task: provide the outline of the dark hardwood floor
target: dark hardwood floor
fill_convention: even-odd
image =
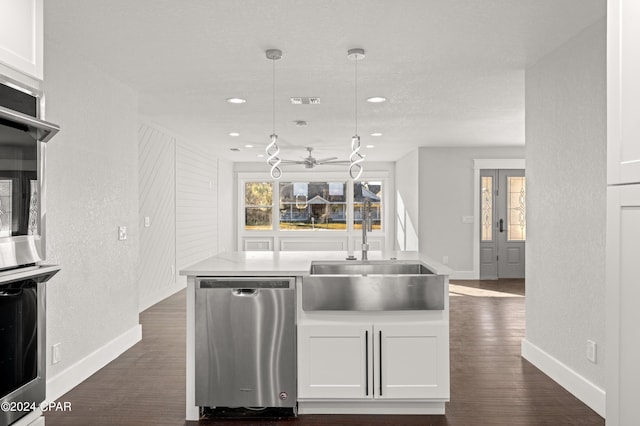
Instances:
[[[242,426],[247,425],[297,425],[312,426],[357,425],[377,426],[416,425],[454,426],[501,425],[604,425],[603,419],[520,356],[520,343],[524,335],[524,280],[501,280],[497,281],[453,281],[450,286],[451,362],[451,401],[447,404],[445,416],[304,415],[294,419],[270,420],[211,420],[188,423],[193,424]],[[143,328],[143,339],[128,351],[58,400],[72,402],[72,412],[46,412],[46,426],[101,425],[184,425],[185,398],[185,290],[143,312],[139,318]]]

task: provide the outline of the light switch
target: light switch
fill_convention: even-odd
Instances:
[[[118,240],[126,240],[127,238],[127,230],[126,226],[119,226],[118,229]]]
[[[145,215],[144,222],[144,226],[146,227],[150,227],[150,217],[146,216]]]

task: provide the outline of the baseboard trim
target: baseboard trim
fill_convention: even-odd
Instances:
[[[588,406],[605,419],[606,409],[606,392],[570,368],[566,365],[524,338],[521,344],[521,355],[539,369]]]
[[[451,280],[477,280],[478,276],[476,272],[474,271],[452,271],[449,278]]]
[[[47,380],[46,401],[53,402],[95,373],[142,339],[142,326],[138,324],[82,359],[72,365],[55,376]]]
[[[155,296],[153,300],[149,301],[145,301],[142,305],[139,306],[139,313],[141,313],[149,308],[154,305],[162,301],[180,291],[186,288],[186,282],[181,282],[177,280],[174,285],[168,286],[166,290],[162,293]]]

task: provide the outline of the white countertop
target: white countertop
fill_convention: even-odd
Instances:
[[[350,254],[346,251],[342,252],[312,251],[280,252],[239,251],[237,252],[224,252],[182,269],[179,275],[195,276],[218,275],[245,276],[254,276],[258,275],[265,276],[288,275],[297,276],[308,275],[312,261],[327,260],[344,260]],[[436,273],[449,276],[451,269],[427,257],[416,252],[384,252],[373,251],[368,254],[369,260],[382,260],[394,258],[401,260],[419,260]],[[355,252],[356,257],[360,258],[360,252]]]

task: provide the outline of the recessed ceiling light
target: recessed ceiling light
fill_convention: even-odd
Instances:
[[[236,132],[231,132],[230,131],[229,136],[233,137],[237,137],[241,135],[240,134]]]
[[[377,97],[371,97],[367,99],[368,102],[373,103],[381,103],[386,101],[387,100],[385,97],[381,97],[375,96]]]
[[[257,154],[258,159],[259,158],[263,158],[264,156],[264,154]]]
[[[253,145],[249,144],[247,144],[243,146],[245,146],[245,148],[253,148]]]
[[[238,98],[229,98],[225,100],[229,103],[236,104],[241,104],[246,102],[246,99]]]
[[[379,132],[377,132],[369,134],[374,137],[378,137],[383,135],[383,134]]]
[[[366,148],[373,149],[371,148],[375,148],[375,145],[369,144],[370,145],[366,145]]]

